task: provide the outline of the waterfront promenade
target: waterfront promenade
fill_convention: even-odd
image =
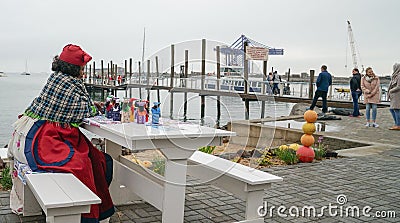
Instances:
[[[342,120],[326,121],[327,125],[334,125],[341,126],[342,130],[338,132],[328,132],[329,135],[363,141],[381,143],[382,147],[367,151],[356,150],[343,152],[346,157],[307,164],[299,164],[291,166],[280,166],[267,169],[270,173],[284,178],[283,182],[273,184],[270,190],[266,191],[264,200],[268,203],[268,208],[275,206],[271,216],[268,212],[264,222],[399,222],[400,212],[400,131],[392,131],[387,129],[394,124],[388,108],[378,109],[378,118],[379,128],[368,128],[364,126],[365,122],[364,118],[352,118],[342,116]],[[204,185],[188,186],[186,191],[185,222],[230,222],[244,219],[244,202],[236,198],[232,195],[213,186]],[[131,205],[118,206],[116,212],[109,222],[161,222],[161,212],[147,203],[139,203]],[[0,192],[0,222],[45,222],[45,215],[34,217],[22,217],[12,214],[9,208],[9,192]],[[277,208],[281,205],[288,209],[282,213],[289,215],[288,208],[295,207],[301,210],[305,206],[313,206],[320,215],[321,208],[330,204],[337,207],[337,217],[326,209],[322,216],[312,217],[295,217],[278,216]],[[343,210],[350,206],[360,208],[360,217],[346,217],[344,211],[340,213],[340,206]],[[376,214],[389,213],[376,211],[394,211],[398,218],[377,218]],[[370,217],[363,216],[362,209],[367,206],[371,207]],[[338,195],[343,195],[347,198],[345,203],[339,205],[337,199]]]

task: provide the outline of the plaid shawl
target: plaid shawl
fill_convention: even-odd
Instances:
[[[82,81],[72,76],[60,72],[56,73],[53,73],[48,79],[46,84],[42,90],[39,96],[35,98],[31,104],[27,109],[25,113],[32,117],[33,116],[37,118],[62,123],[81,123],[85,117],[86,118],[95,115],[96,111],[92,101]]]

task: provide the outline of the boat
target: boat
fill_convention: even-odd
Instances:
[[[240,66],[224,66],[220,68],[220,71],[221,77],[241,77],[244,72],[244,68]]]
[[[244,71],[243,67],[239,66],[224,66],[220,68],[221,79],[220,80],[220,90],[229,91],[244,92],[245,80],[243,76]],[[249,92],[253,92],[260,93],[262,92],[262,85],[266,83],[260,75],[254,74],[249,74],[248,84],[249,88]],[[217,80],[216,76],[210,76],[212,77],[207,77],[207,81],[205,85],[205,89],[216,90]],[[266,89],[267,93],[273,88],[267,84]],[[285,86],[281,87],[286,87],[286,81],[282,79],[281,83]],[[288,90],[284,91],[289,94],[290,94]]]
[[[245,80],[243,77],[235,77],[229,76],[231,77],[222,77],[220,80],[220,90],[227,91],[244,92]],[[248,80],[249,92],[253,92],[260,93],[262,92],[262,85],[265,83],[262,78],[251,78]],[[205,89],[216,90],[217,82],[217,78],[213,77],[208,77],[205,85]],[[268,87],[266,89],[268,92]]]
[[[7,76],[4,72],[0,71],[0,77],[6,77]]]
[[[28,71],[28,64],[26,59],[25,67],[25,71],[20,74],[22,75],[31,75]]]

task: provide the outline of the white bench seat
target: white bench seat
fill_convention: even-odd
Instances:
[[[204,183],[209,183],[228,191],[246,202],[246,207],[245,220],[239,222],[263,222],[263,219],[257,214],[258,207],[263,205],[264,190],[270,187],[271,183],[279,182],[283,180],[282,178],[253,168],[248,167],[238,163],[235,163],[225,159],[198,151],[196,151],[189,159],[188,174],[200,180]]]
[[[46,216],[46,222],[64,223],[80,222],[81,214],[90,212],[90,205],[100,203],[101,199],[81,182],[81,181],[72,174],[68,173],[37,173],[33,174],[27,174],[26,177],[27,184],[24,188],[24,215],[32,215],[36,212],[37,215],[38,205],[43,210]]]

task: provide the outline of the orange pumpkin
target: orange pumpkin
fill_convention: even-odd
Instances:
[[[312,135],[316,130],[315,124],[314,123],[310,123],[306,122],[308,123],[303,124],[302,129],[305,134],[307,134]]]
[[[303,134],[301,138],[301,141],[302,145],[308,147],[314,144],[315,140],[313,136],[312,135],[304,134]]]
[[[317,113],[316,112],[312,110],[309,110],[304,113],[304,118],[307,122],[312,123],[316,122],[316,121],[318,117]]]

